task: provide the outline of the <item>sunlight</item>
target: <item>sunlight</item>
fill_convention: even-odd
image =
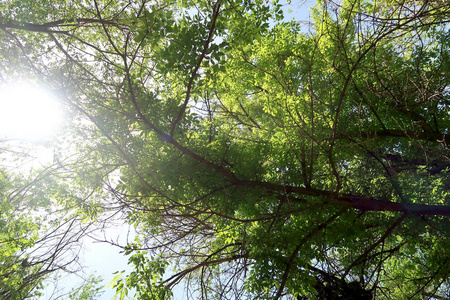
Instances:
[[[0,139],[16,139],[32,141],[43,141],[48,139],[55,135],[62,122],[62,110],[59,103],[51,93],[41,88],[25,83],[5,86],[0,86]]]

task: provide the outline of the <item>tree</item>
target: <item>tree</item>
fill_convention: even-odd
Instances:
[[[40,10],[51,8],[46,16],[24,14],[19,4],[25,1],[9,1],[2,5],[2,33],[4,37],[2,64],[11,65],[7,53],[21,52],[26,59],[18,73],[31,75],[58,91],[70,107],[72,130],[67,131],[73,151],[83,158],[72,165],[78,186],[109,191],[108,199],[91,201],[84,206],[92,217],[100,216],[99,207],[124,212],[141,237],[138,243],[124,247],[136,271],[116,283],[119,295],[134,287],[142,297],[170,297],[170,289],[183,280],[190,297],[206,299],[259,298],[395,299],[448,298],[450,265],[448,148],[449,44],[448,19],[450,7],[446,1],[318,1],[312,13],[314,24],[307,33],[296,22],[283,22],[281,4],[262,1],[108,1],[95,0],[89,3],[45,1],[33,4]],[[176,267],[171,277],[162,276],[169,265]]]
[[[100,285],[103,280],[100,276],[96,276],[92,274],[83,282],[82,286],[72,289],[71,293],[68,296],[70,300],[93,300],[102,295],[103,291],[102,292],[103,287]]]
[[[25,166],[30,160],[31,153],[29,149],[24,152],[17,152],[18,147],[6,146],[7,142],[2,141],[0,180],[0,293],[1,299],[35,299],[40,296],[48,278],[60,271],[75,271],[73,263],[77,261],[77,245],[79,237],[85,234],[88,226],[80,226],[79,217],[62,208],[56,201],[60,196],[68,200],[69,194],[61,195],[66,191],[60,181],[56,185],[56,178],[60,173],[57,166],[53,165],[44,168],[30,169]]]

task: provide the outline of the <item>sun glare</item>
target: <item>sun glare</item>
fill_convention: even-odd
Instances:
[[[17,85],[0,86],[0,138],[5,139],[20,139],[32,141],[40,141],[48,139],[55,135],[62,122],[62,110],[55,96],[44,89],[28,84],[15,84]]]

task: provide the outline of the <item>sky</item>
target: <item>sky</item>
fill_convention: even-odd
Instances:
[[[283,4],[283,10],[285,14],[285,20],[288,21],[294,20],[298,21],[302,23],[311,22],[310,18],[309,9],[317,2],[314,0],[296,0],[298,1],[293,0],[290,4],[288,4],[282,0],[279,2]],[[306,25],[305,25],[303,30],[307,31]]]
[[[18,82],[8,85],[2,85],[0,89],[0,124],[0,139],[8,138],[21,139],[33,141],[42,141],[54,135],[63,120],[62,107],[51,92],[41,88],[28,82]]]
[[[53,150],[44,144],[60,127],[64,117],[60,106],[55,96],[48,92],[28,83],[21,82],[6,88],[0,86],[0,126],[0,139],[6,138],[24,140],[34,143],[37,150],[36,156],[40,164],[52,161]],[[85,273],[103,276],[105,286],[112,280],[116,271],[131,271],[127,264],[127,257],[121,254],[120,249],[107,243],[103,243],[87,238],[83,242],[83,249],[80,253],[80,263],[86,266]],[[309,9],[316,1],[293,1],[290,5],[282,1],[286,21],[294,20],[309,21]],[[103,232],[103,239],[116,241],[125,244],[133,238],[133,232],[127,225],[119,223],[116,227],[110,228]],[[58,287],[63,287],[68,292],[80,283],[81,279],[74,274],[61,279]],[[115,292],[109,287],[99,299],[104,300],[113,299]],[[50,285],[43,296],[38,300],[49,300],[53,294],[53,286]],[[175,299],[183,299],[183,289],[180,287],[175,290]],[[307,32],[307,26],[304,27]]]

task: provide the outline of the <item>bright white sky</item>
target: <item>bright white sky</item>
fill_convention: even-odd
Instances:
[[[43,141],[53,136],[61,125],[63,120],[62,108],[56,97],[51,92],[28,83],[19,83],[11,85],[0,85],[0,139],[16,139],[30,141]]]

